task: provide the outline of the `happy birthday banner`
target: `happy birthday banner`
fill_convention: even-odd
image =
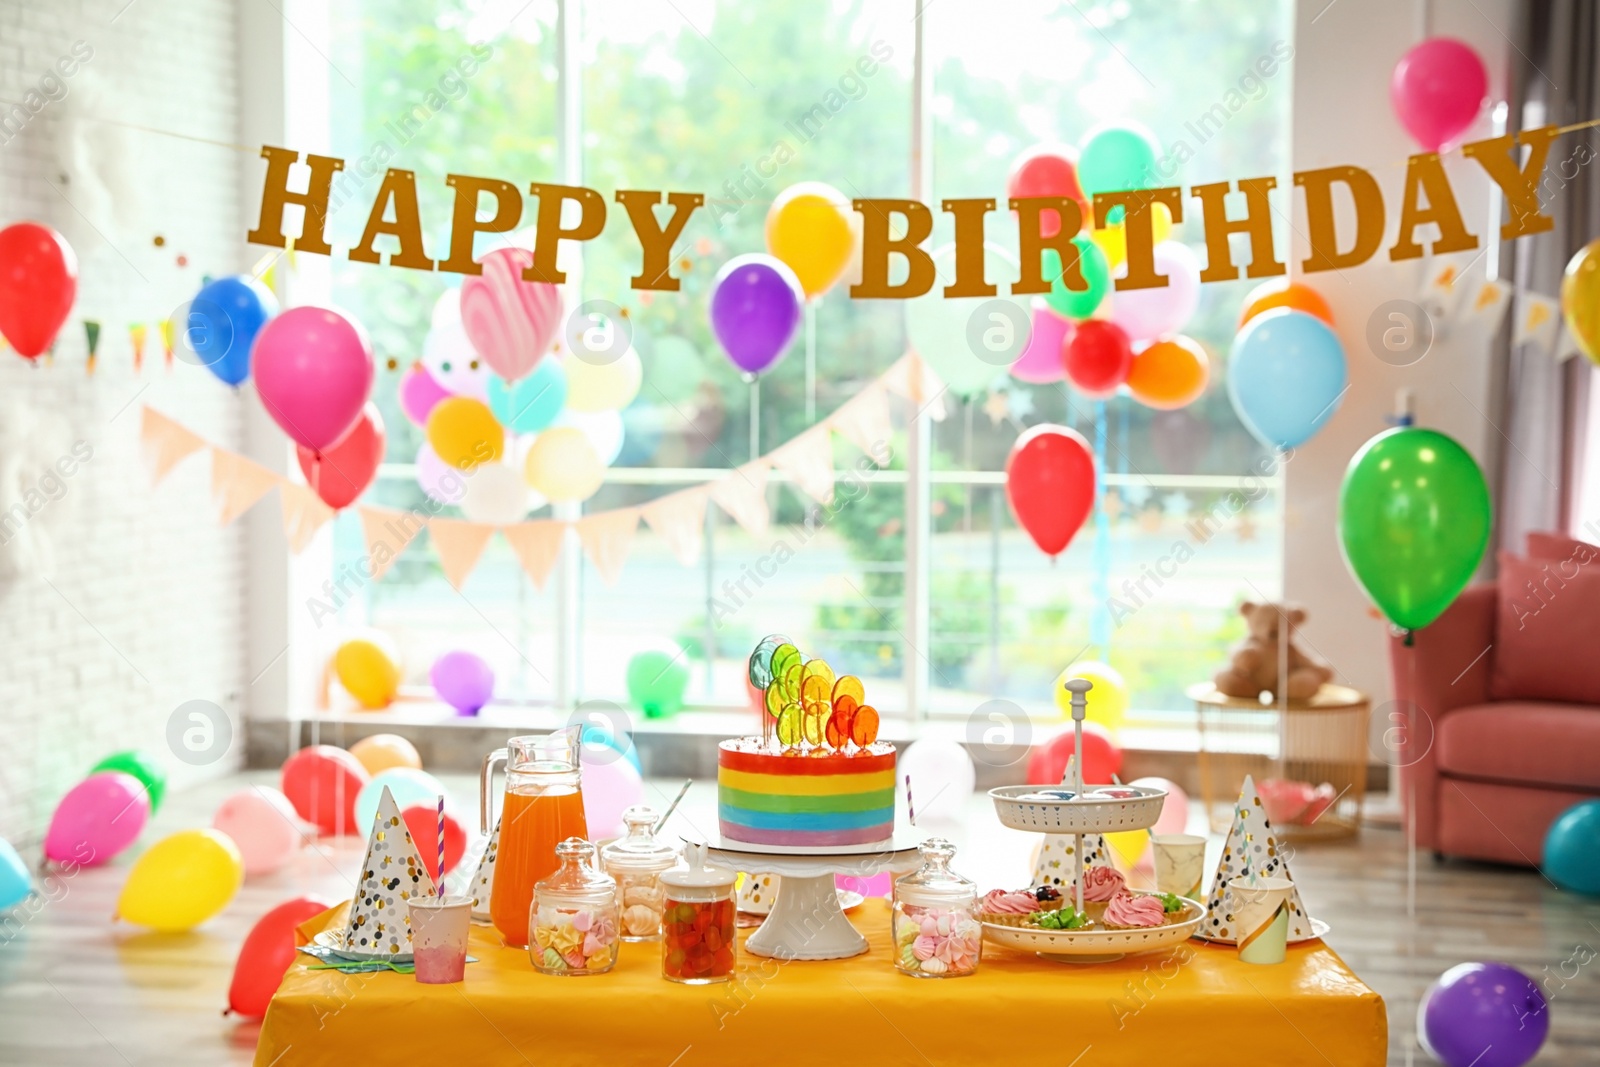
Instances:
[[[511,232],[522,220],[523,198],[517,184],[499,178],[449,174],[444,181],[454,192],[448,252],[436,261],[425,246],[415,171],[389,168],[377,192],[359,242],[345,253],[351,261],[468,275],[482,273],[472,254],[476,235]],[[1378,182],[1367,169],[1346,165],[1296,172],[1292,183],[1304,192],[1310,253],[1300,266],[1306,274],[1357,267],[1379,253],[1388,214]],[[920,246],[933,234],[934,218],[929,205],[910,199],[856,198],[848,206],[861,217],[861,279],[848,290],[852,298],[910,299],[931,292],[937,274],[931,254]],[[263,146],[259,154],[268,161],[258,224],[246,237],[252,243],[332,256],[325,229],[335,176],[346,167],[343,159]],[[1230,249],[1230,235],[1245,234],[1252,251],[1245,278],[1285,276],[1287,266],[1275,257],[1270,193],[1278,180],[1265,176],[1191,186],[1187,193],[1199,202],[1208,253],[1201,282],[1231,281],[1242,276]],[[1560,134],[1590,126],[1590,122],[1566,127],[1549,126],[1464,144],[1461,149],[1503,192],[1508,212],[1498,239],[1510,240],[1552,230],[1555,220],[1541,209],[1538,193],[1551,145]],[[1397,236],[1387,253],[1391,262],[1423,257],[1418,227],[1436,225],[1440,234],[1426,251],[1441,255],[1477,249],[1482,240],[1467,229],[1439,153],[1425,152],[1407,158]],[[1006,205],[1018,214],[1021,277],[1008,288],[1011,295],[1046,294],[1052,287],[1044,266],[1045,250],[1058,252],[1067,289],[1087,291],[1074,242],[1090,205],[1066,196],[1010,198]],[[619,189],[614,196],[626,213],[642,252],[641,271],[629,281],[634,290],[679,291],[680,279],[672,276],[674,245],[707,199],[703,193]],[[1093,227],[1125,229],[1128,266],[1116,290],[1166,287],[1154,257],[1157,204],[1174,224],[1183,220],[1184,189],[1180,185],[1096,193],[1092,198]],[[520,275],[526,281],[562,285],[568,276],[556,263],[560,241],[591,241],[604,231],[609,213],[604,195],[589,187],[533,182],[526,189],[537,200],[534,260]],[[943,199],[938,207],[954,217],[955,277],[942,291],[945,298],[994,297],[999,288],[984,275],[985,218],[998,207],[995,198]],[[1333,204],[1339,187],[1354,205],[1352,232],[1340,233]],[[305,210],[301,233],[293,238],[284,232],[284,209],[293,203]],[[1229,218],[1225,198],[1233,191],[1243,194],[1247,211],[1240,218]],[[392,237],[399,250],[384,255],[374,247],[379,236]],[[908,267],[904,281],[890,282],[895,255]],[[303,191],[289,189],[295,167],[307,172]],[[488,196],[494,208],[480,219],[480,201]],[[661,205],[670,209],[665,222],[655,211]]]
[[[766,495],[771,470],[781,470],[798,490],[821,506],[833,505],[836,479],[832,435],[837,434],[865,453],[857,470],[888,464],[892,431],[890,395],[905,398],[915,416],[943,419],[942,384],[915,354],[907,354],[831,414],[786,443],[719,478],[667,494],[644,504],[591,513],[575,521],[540,519],[500,525],[441,516],[442,504],[430,498],[410,511],[356,504],[367,552],[355,566],[363,578],[377,581],[424,528],[447,580],[460,591],[496,531],[502,534],[535,586],[542,590],[558,559],[569,529],[575,531],[584,552],[607,585],[615,584],[629,556],[639,521],[646,522],[683,566],[695,565],[703,548],[705,508],[712,502],[754,537],[766,534],[772,519]],[[153,485],[159,485],[184,458],[204,450],[212,457],[211,490],[220,523],[232,523],[276,488],[279,493],[285,534],[292,551],[300,554],[335,513],[304,484],[274,472],[255,461],[212,443],[147,405],[142,410],[140,440]],[[313,599],[312,611],[335,608]]]

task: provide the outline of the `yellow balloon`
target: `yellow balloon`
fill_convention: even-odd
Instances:
[[[225,909],[239,888],[244,876],[242,857],[236,844],[228,835],[213,829],[182,830],[157,842],[136,861],[128,876],[118,900],[116,917],[166,933],[190,930]]]
[[[470,397],[450,397],[437,403],[429,413],[426,426],[427,440],[441,460],[448,465],[463,470],[470,470],[481,464],[499,460],[504,450],[504,431],[485,403]]]
[[[629,346],[621,355],[604,362],[605,353],[590,356],[576,355],[564,361],[567,382],[566,407],[575,412],[617,411],[627,406],[639,393],[642,383],[642,364],[635,350]]]
[[[350,747],[349,751],[363,766],[369,774],[374,776],[386,770],[400,768],[422,769],[422,761],[414,745],[405,738],[392,734],[377,734],[362,739]]]
[[[1070,666],[1058,676],[1054,688],[1055,701],[1064,716],[1071,716],[1071,693],[1065,687],[1065,682],[1074,677],[1084,677],[1093,684],[1086,697],[1086,719],[1103,726],[1114,735],[1123,723],[1129,704],[1126,684],[1120,673],[1105,663],[1094,661],[1080,661]]]
[[[766,222],[766,242],[769,253],[789,266],[797,277],[808,300],[824,293],[842,277],[855,256],[858,236],[850,201],[835,189],[821,182],[806,182],[791,186],[780,193],[769,210]]]
[[[1568,328],[1579,347],[1591,361],[1600,364],[1600,237],[1579,250],[1567,264],[1561,286],[1561,308]]]
[[[1150,836],[1146,830],[1132,830],[1105,833],[1104,839],[1129,868],[1135,866],[1143,856],[1149,846]]]
[[[1114,270],[1126,261],[1126,232],[1124,222],[1110,223],[1104,228],[1091,229],[1089,236],[1106,256],[1109,266]],[[1170,235],[1173,225],[1170,210],[1164,203],[1153,203],[1151,207],[1153,244],[1158,244]]]
[[[581,431],[571,427],[554,427],[540,433],[535,439],[525,459],[524,472],[527,483],[553,503],[582,501],[593,495],[602,484],[604,467],[594,448]]]
[[[335,674],[342,686],[365,708],[374,710],[386,707],[397,694],[401,678],[401,669],[389,652],[373,641],[365,639],[352,639],[341,644],[335,653],[333,664]]]

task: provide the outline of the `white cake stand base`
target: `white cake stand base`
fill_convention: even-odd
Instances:
[[[707,856],[718,864],[753,874],[772,873],[782,876],[778,894],[765,921],[745,942],[745,950],[754,955],[784,960],[823,960],[853,957],[868,952],[868,943],[839,908],[834,874],[866,877],[887,870],[898,875],[917,868],[919,836],[912,831],[897,833],[892,841],[857,847],[839,852],[793,851],[720,839],[712,839]]]

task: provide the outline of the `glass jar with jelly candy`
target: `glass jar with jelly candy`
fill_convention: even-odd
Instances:
[[[628,832],[624,837],[600,849],[601,865],[617,884],[621,939],[625,942],[653,941],[661,936],[663,893],[659,880],[661,874],[675,865],[678,858],[678,850],[658,839],[653,832],[659,816],[650,806],[636,805],[624,810],[622,818]]]
[[[736,871],[707,865],[705,844],[697,843],[687,846],[684,865],[661,874],[660,879],[664,893],[662,933],[662,975],[672,981],[688,984],[706,984],[730,980],[734,973],[737,950],[735,908]]]
[[[551,877],[536,884],[529,922],[529,955],[535,968],[545,974],[568,976],[600,974],[609,971],[618,959],[619,919],[615,880],[595,868],[595,845],[581,838],[570,837],[554,849],[561,866]]]
[[[896,967],[903,973],[918,977],[961,977],[974,973],[981,958],[982,928],[977,916],[978,893],[974,884],[949,868],[956,849],[948,840],[932,837],[919,846],[922,866],[895,882],[892,921]]]

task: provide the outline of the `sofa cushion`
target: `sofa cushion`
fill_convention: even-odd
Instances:
[[[1538,700],[1600,705],[1600,655],[1595,655],[1594,638],[1600,631],[1600,557],[1584,546],[1561,559],[1526,559],[1503,552],[1500,557],[1499,598],[1492,655],[1490,694],[1494,700]]]
[[[1534,531],[1528,533],[1526,541],[1527,547],[1526,555],[1531,559],[1538,560],[1566,559],[1573,556],[1600,555],[1600,546],[1587,543],[1560,532],[1548,531]]]
[[[1436,725],[1436,763],[1443,775],[1484,781],[1600,792],[1600,707],[1536,702],[1509,701],[1458,708],[1444,715]]]

